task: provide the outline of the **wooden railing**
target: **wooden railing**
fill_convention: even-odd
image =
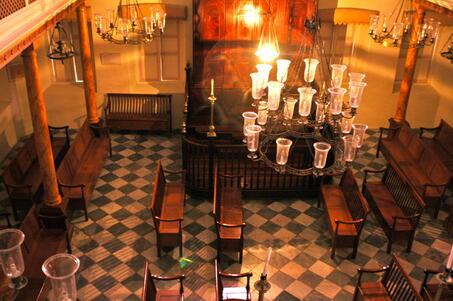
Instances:
[[[245,145],[237,144],[217,144],[213,141],[208,141],[198,142],[186,136],[182,140],[183,158],[183,165],[186,172],[186,186],[189,193],[194,194],[211,195],[213,183],[214,166],[216,163],[219,174],[242,175],[244,182],[243,194],[247,196],[268,196],[285,194],[285,196],[291,195],[295,196],[308,195],[315,196],[319,189],[321,179],[310,176],[295,176],[283,173],[278,173],[274,169],[267,167],[263,161],[253,161],[247,158],[248,151]],[[309,148],[301,147],[293,151],[289,162],[292,166],[309,167],[312,163],[312,159]],[[275,156],[274,152],[270,150],[269,157]]]

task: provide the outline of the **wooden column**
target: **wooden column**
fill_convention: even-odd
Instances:
[[[37,155],[40,167],[43,173],[44,199],[45,204],[52,207],[59,205],[62,199],[59,193],[53,155],[48,125],[47,114],[44,99],[43,90],[41,84],[36,51],[38,46],[32,44],[22,52],[27,91],[34,134],[34,138]]]
[[[405,120],[406,116],[407,108],[413,81],[415,71],[416,63],[418,52],[418,48],[414,47],[417,42],[417,34],[420,27],[422,26],[425,14],[424,8],[423,10],[418,3],[414,3],[415,13],[413,19],[410,40],[405,62],[405,66],[403,78],[400,89],[400,92],[397,107],[395,115],[394,120],[399,123]]]
[[[97,124],[100,120],[97,112],[96,95],[94,77],[94,70],[92,62],[92,55],[90,41],[87,18],[87,9],[84,2],[77,9],[78,24],[79,32],[80,48],[83,70],[83,75],[84,85],[87,116],[88,122],[91,124]]]

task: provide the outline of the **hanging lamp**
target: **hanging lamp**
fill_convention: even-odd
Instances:
[[[57,22],[51,34],[50,41],[49,50],[47,54],[48,58],[54,60],[59,60],[63,62],[66,59],[73,57],[75,54],[73,45],[69,36],[60,22]]]
[[[268,12],[265,17],[263,21],[263,25],[259,43],[257,51],[255,53],[259,58],[261,62],[268,63],[274,61],[278,57],[280,53],[279,49],[278,40],[275,29],[274,22],[271,12]]]

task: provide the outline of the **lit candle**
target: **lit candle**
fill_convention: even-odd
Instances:
[[[452,246],[449,256],[446,267],[448,269],[446,270],[451,270],[453,265],[453,243]]]
[[[270,246],[268,249],[267,257],[264,268],[263,273],[264,276],[267,276],[268,264],[269,264],[272,251],[272,249]]]
[[[212,77],[211,82],[211,95],[214,95],[214,80]]]

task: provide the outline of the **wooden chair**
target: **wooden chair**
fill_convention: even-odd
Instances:
[[[157,253],[160,258],[161,254],[161,248],[179,246],[180,250],[180,257],[183,257],[182,232],[182,223],[184,214],[185,196],[185,192],[184,179],[185,171],[172,171],[164,170],[160,161],[158,161],[155,176],[153,190],[150,207],[154,223],[157,241]],[[165,173],[176,174],[182,174],[182,183],[168,183],[165,178]]]
[[[434,281],[430,281],[430,279],[433,275],[441,273],[443,271],[437,270],[425,269],[424,271],[425,275],[422,283],[420,293],[423,299],[429,301],[442,301],[453,300],[453,288],[449,287],[443,287],[440,293],[440,299],[436,300],[435,298],[439,288],[439,283]]]
[[[321,200],[323,202],[327,219],[329,224],[329,229],[332,235],[332,245],[331,258],[334,259],[336,248],[353,248],[352,258],[356,257],[361,232],[369,212],[368,206],[354,177],[352,170],[348,168],[342,175],[339,185],[322,185],[318,202],[318,208]]]
[[[388,164],[386,169],[380,170],[364,170],[365,174],[362,187],[362,191],[364,196],[367,200],[370,207],[388,238],[387,252],[390,253],[394,241],[399,240],[407,240],[407,252],[410,252],[417,227],[425,206],[424,202],[405,180],[401,175],[399,171],[390,164]],[[367,179],[369,173],[383,173],[382,177],[380,181],[370,182]]]
[[[247,225],[243,222],[242,201],[242,197],[243,177],[239,175],[220,175],[215,171],[214,182],[213,211],[216,226],[217,238],[217,260],[220,261],[222,251],[226,251],[239,252],[239,263],[242,263],[244,239],[244,227]]]
[[[176,276],[169,277],[165,276],[159,276],[151,274],[149,268],[149,264],[147,261],[145,265],[144,280],[141,301],[160,301],[158,300],[167,301],[180,301],[184,300],[184,294],[183,281],[185,278],[184,274]],[[180,286],[179,290],[158,290],[155,285],[154,280],[159,281],[174,281],[179,280]]]
[[[359,300],[386,301],[396,300],[401,301],[421,301],[423,300],[415,288],[409,277],[402,267],[397,257],[394,254],[392,260],[389,266],[385,266],[377,269],[372,269],[358,268],[358,278],[353,298],[354,301]],[[383,273],[383,274],[379,281],[363,281],[363,274],[375,274],[377,273]]]
[[[216,301],[221,301],[225,300],[234,301],[251,301],[250,284],[250,278],[252,277],[252,273],[250,272],[235,274],[226,273],[220,271],[217,260],[215,260],[215,273]],[[229,287],[225,286],[224,280],[238,282],[242,278],[246,278],[246,283],[245,287],[241,286],[233,286]]]

